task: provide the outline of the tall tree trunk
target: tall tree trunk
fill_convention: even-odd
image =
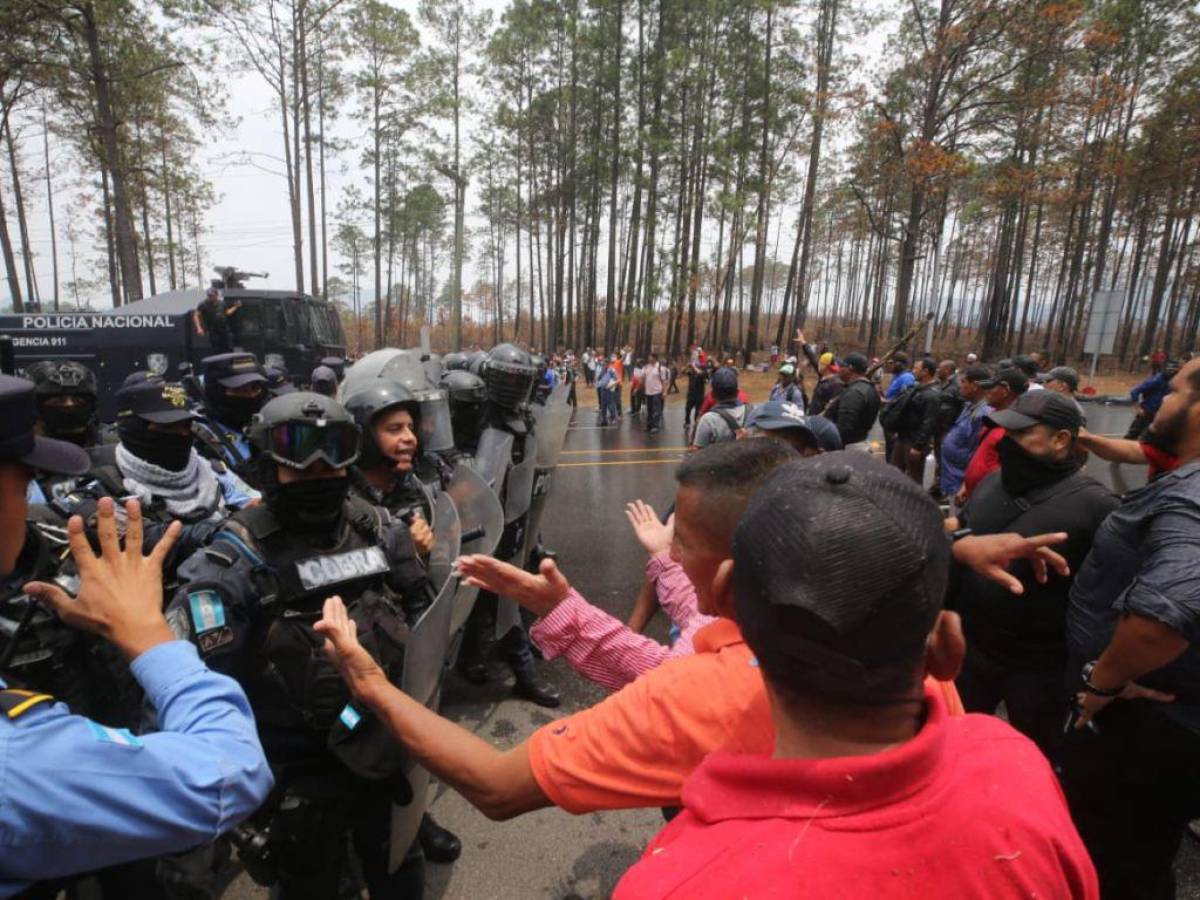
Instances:
[[[309,275],[310,288],[315,296],[323,296],[324,292],[319,278],[316,221],[315,188],[313,174],[313,140],[311,124],[311,96],[309,87],[307,25],[308,0],[304,0],[299,5],[299,80],[302,99],[303,141],[305,164],[305,180],[308,221],[309,255],[310,260]]]
[[[753,352],[759,349],[759,319],[766,263],[766,253],[771,185],[770,165],[771,87],[772,69],[771,65],[774,3],[768,2],[763,87],[762,132],[760,150],[758,197],[755,244],[755,258],[750,307],[749,320],[743,352],[744,363],[748,366]]]
[[[125,170],[120,151],[111,82],[104,60],[94,6],[90,1],[77,7],[80,14],[79,22],[88,50],[88,62],[90,77],[95,94],[96,130],[98,134],[103,168],[107,171],[110,183],[115,250],[120,266],[121,282],[125,298],[132,301],[141,299],[143,295],[131,206],[125,184]]]
[[[32,309],[40,308],[34,275],[32,246],[29,238],[28,221],[26,215],[15,143],[12,135],[11,122],[7,120],[4,125],[4,135],[10,163],[14,202],[22,248],[22,258],[28,303]]]
[[[48,137],[48,119],[45,101],[42,105],[43,123],[43,144],[48,215],[51,247],[52,273],[52,293],[53,307],[55,311],[59,310],[60,296],[59,263],[57,249],[57,234],[56,230]]]
[[[616,21],[615,25],[613,75],[614,82],[613,111],[609,149],[610,161],[610,213],[607,270],[607,298],[604,341],[606,352],[612,353],[613,344],[618,286],[617,281],[617,223],[620,143],[621,105],[621,61],[623,45],[623,22],[624,0],[616,0]]]

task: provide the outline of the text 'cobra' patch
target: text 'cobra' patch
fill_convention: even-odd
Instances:
[[[380,547],[368,547],[349,551],[339,554],[305,559],[296,563],[297,571],[304,590],[311,590],[343,582],[386,573],[389,569],[386,556]]]

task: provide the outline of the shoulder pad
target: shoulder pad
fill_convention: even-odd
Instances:
[[[13,689],[0,690],[0,711],[7,719],[15,721],[31,709],[44,703],[51,703],[54,699],[51,695],[32,691]]]
[[[239,523],[254,540],[261,540],[281,530],[283,526],[265,503],[251,507],[245,507],[230,516],[229,523]]]

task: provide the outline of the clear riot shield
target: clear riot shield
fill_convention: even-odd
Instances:
[[[537,453],[538,441],[536,435],[529,435],[524,438],[524,460],[510,468],[504,492],[504,518],[507,527],[520,529],[513,555],[505,560],[520,568],[524,568],[527,559],[528,533],[528,515],[531,505],[537,469]],[[514,600],[501,596],[498,601],[495,635],[499,639],[513,627],[520,624],[520,609]]]
[[[511,462],[514,436],[505,430],[488,427],[482,432],[475,455],[475,469],[494,492],[498,495],[502,493],[506,473]]]
[[[535,421],[535,432],[537,439],[537,469],[553,469],[557,464],[564,446],[573,411],[573,407],[568,404],[569,386],[565,381],[561,381],[547,398],[545,405],[533,404],[532,410]]]
[[[505,522],[510,523],[518,520],[528,512],[533,491],[539,442],[536,434],[524,437],[524,455],[521,463],[513,465],[509,471],[504,490],[504,501]]]
[[[449,623],[458,581],[451,574],[451,563],[459,555],[461,531],[459,516],[449,493],[438,492],[434,515],[434,545],[428,564],[429,578],[439,589],[435,600],[412,628],[406,650],[401,686],[405,693],[424,705],[435,708],[440,691],[441,679],[449,646]],[[425,807],[430,777],[425,769],[413,763],[406,774],[413,790],[413,801],[404,806],[393,805],[390,837],[389,870],[393,871],[399,866],[416,835]]]
[[[460,553],[491,555],[499,543],[504,527],[504,511],[496,494],[473,467],[461,462],[455,469],[446,490],[452,499],[459,513],[462,540]],[[454,597],[449,628],[450,635],[457,633],[463,626],[470,614],[479,592],[479,588],[460,583]]]

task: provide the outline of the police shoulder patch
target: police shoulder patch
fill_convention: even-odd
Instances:
[[[127,729],[117,729],[101,725],[91,720],[86,721],[94,737],[98,742],[105,743],[132,749],[142,748],[142,742]]]
[[[216,590],[204,589],[190,592],[187,594],[193,628],[197,635],[226,626],[226,618],[224,604]]]

